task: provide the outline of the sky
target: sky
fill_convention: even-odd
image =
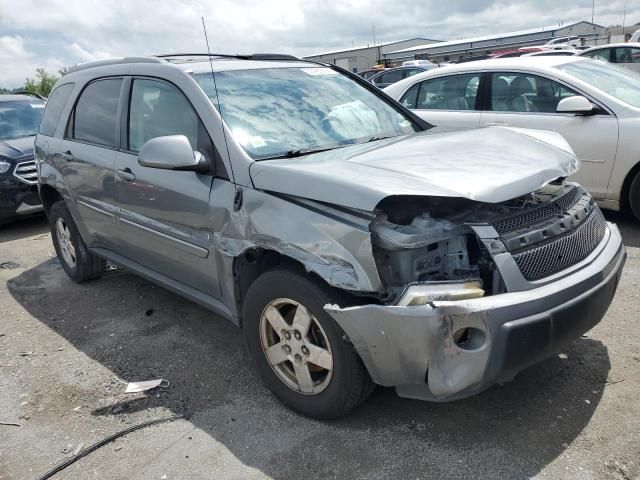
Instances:
[[[219,53],[250,53],[254,52],[289,53],[302,56],[324,51],[373,44],[373,25],[377,43],[416,37],[447,40],[518,30],[591,19],[592,0],[447,0],[131,0],[127,1],[63,0],[0,0],[0,87],[11,88],[22,86],[26,77],[32,77],[39,66],[53,73],[66,66],[104,57],[207,51],[200,21],[204,15],[212,51]],[[626,26],[640,22],[640,0],[595,0],[595,22],[603,25],[622,24],[626,8]]]

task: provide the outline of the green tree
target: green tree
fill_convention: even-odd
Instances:
[[[36,79],[27,78],[25,83],[24,90],[28,92],[38,94],[44,97],[48,97],[54,85],[59,78],[55,75],[49,73],[43,68],[38,68],[36,71]]]

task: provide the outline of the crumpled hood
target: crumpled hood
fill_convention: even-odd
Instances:
[[[15,160],[21,159],[29,157],[33,157],[34,145],[34,136],[27,136],[29,137],[24,137],[12,139],[0,140],[0,158],[4,159]]]
[[[372,211],[381,200],[388,196],[403,195],[460,197],[490,203],[502,202],[531,192],[560,177],[565,177],[577,172],[579,162],[562,136],[554,132],[497,127],[455,131],[438,128],[406,136],[341,148],[297,158],[268,160],[253,163],[250,172],[255,188],[287,194],[363,210]]]

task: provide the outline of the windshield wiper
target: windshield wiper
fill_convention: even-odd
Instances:
[[[389,135],[387,136],[374,136],[369,139],[366,143],[368,143],[380,140],[387,139],[393,137],[393,135]]]
[[[313,148],[303,149],[293,149],[286,152],[280,155],[264,158],[262,160],[272,159],[287,158],[295,158],[307,155],[331,150],[343,147],[347,145],[335,145],[328,147]]]

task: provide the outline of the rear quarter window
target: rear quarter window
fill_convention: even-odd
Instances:
[[[52,92],[48,99],[45,110],[40,123],[39,133],[48,136],[53,136],[54,133],[62,112],[70,95],[74,85],[73,83],[68,83],[59,86]]]

